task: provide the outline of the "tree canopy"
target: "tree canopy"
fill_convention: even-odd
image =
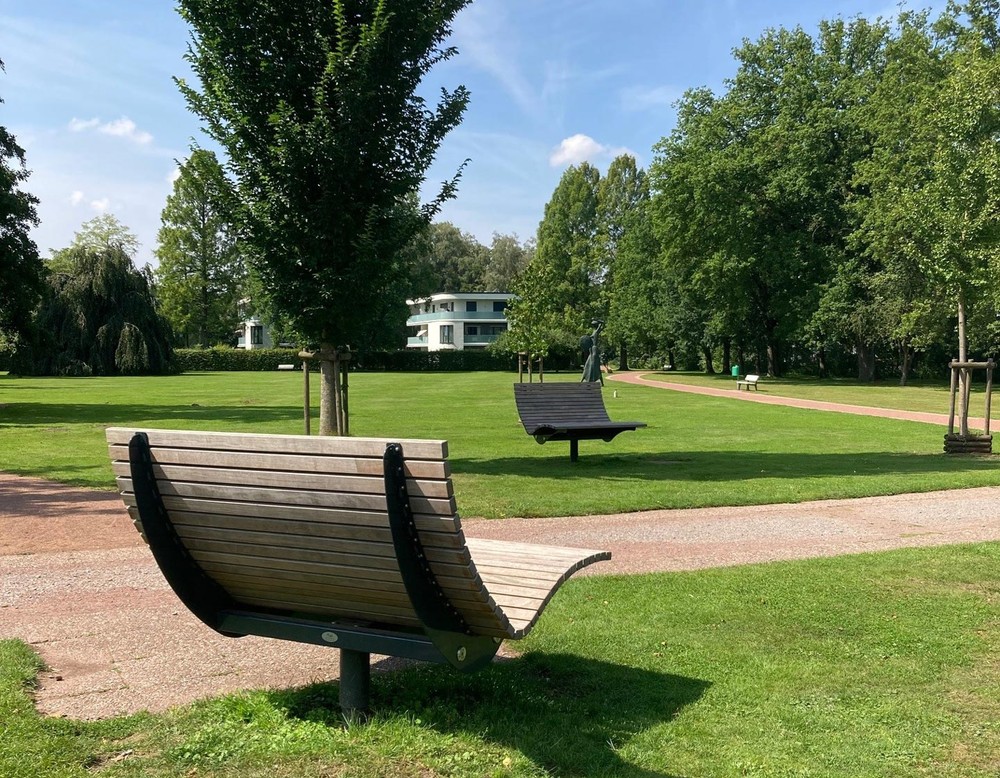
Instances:
[[[29,174],[25,166],[25,153],[11,133],[0,125],[0,339],[6,335],[14,336],[25,332],[35,303],[38,299],[43,286],[43,268],[37,247],[30,236],[30,230],[39,223],[36,208],[38,199],[21,189]],[[4,63],[0,60],[0,72]]]
[[[238,303],[246,292],[246,270],[238,243],[231,187],[214,153],[199,148],[184,162],[162,213],[156,253],[158,264],[155,274],[157,281],[157,294],[164,315],[171,324],[181,344],[207,346],[231,343],[239,317]]]
[[[454,16],[472,0],[436,0],[432,3],[409,0],[303,0],[293,3],[274,0],[179,0],[179,11],[192,30],[187,58],[201,87],[177,81],[190,109],[203,119],[206,132],[226,150],[228,169],[233,176],[243,242],[267,303],[285,316],[292,327],[331,356],[339,347],[370,340],[372,323],[392,318],[388,309],[405,307],[399,293],[412,277],[404,262],[406,247],[456,189],[460,170],[422,208],[413,209],[411,199],[421,186],[442,139],[461,119],[470,96],[464,86],[442,90],[435,106],[416,91],[430,68],[453,57],[456,49],[444,46]],[[334,366],[327,362],[321,392],[321,431],[343,430]]]

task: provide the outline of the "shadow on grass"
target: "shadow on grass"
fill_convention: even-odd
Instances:
[[[173,422],[234,423],[252,425],[264,423],[300,420],[302,415],[302,407],[280,406],[263,406],[252,404],[231,406],[203,405],[196,402],[184,405],[100,404],[78,404],[7,403],[0,418],[0,427],[91,424],[105,426],[122,426],[139,425],[144,421],[155,420],[157,425],[168,425]]]
[[[567,453],[557,457],[511,457],[491,459],[450,458],[454,473],[487,476],[511,476],[565,480],[610,481],[622,480],[675,481],[719,481],[785,478],[932,474],[962,471],[997,471],[998,460],[993,457],[949,457],[941,453],[865,452],[822,453],[703,450],[601,455],[582,451],[578,462],[570,464]]]
[[[439,666],[415,665],[399,672],[373,674],[372,705],[377,717],[412,716],[442,734],[460,735],[516,749],[544,769],[558,775],[614,775],[635,778],[670,778],[670,774],[641,768],[624,760],[618,751],[645,730],[671,722],[684,707],[697,701],[712,684],[706,681],[634,668],[567,654],[531,653],[515,660],[496,662],[484,671],[467,676]],[[319,684],[301,689],[272,692],[272,703],[287,710],[292,717],[340,725],[337,684]]]

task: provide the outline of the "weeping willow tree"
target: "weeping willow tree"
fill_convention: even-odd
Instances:
[[[50,289],[34,318],[34,333],[26,347],[18,351],[14,368],[16,372],[33,375],[121,375],[162,374],[170,371],[172,357],[170,326],[156,309],[148,275],[136,269],[123,245],[111,245],[99,248],[78,247],[70,249],[72,273],[52,273],[49,278]]]

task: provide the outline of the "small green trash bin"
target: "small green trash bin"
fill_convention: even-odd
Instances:
[[[731,374],[733,378],[738,378],[740,374],[740,369],[739,365],[734,364],[731,368]]]

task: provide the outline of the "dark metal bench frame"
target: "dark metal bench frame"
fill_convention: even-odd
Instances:
[[[487,665],[498,651],[501,639],[474,634],[438,584],[424,554],[407,493],[402,448],[399,444],[388,444],[383,458],[386,499],[394,548],[404,586],[423,627],[423,634],[367,628],[346,623],[317,621],[264,610],[248,610],[237,605],[227,592],[205,573],[182,544],[170,520],[157,486],[147,434],[138,431],[129,441],[129,460],[136,502],[148,544],[167,581],[184,604],[207,626],[228,637],[255,635],[340,648],[340,700],[343,711],[351,715],[368,711],[370,686],[370,653],[376,653],[451,665],[458,669],[471,672]]]
[[[604,405],[601,385],[595,382],[561,383],[514,383],[515,400],[522,427],[540,444],[550,441],[570,441],[570,462],[578,462],[578,440],[601,440],[609,442],[622,432],[648,426],[638,421],[616,422],[611,420]],[[531,402],[539,399],[543,402],[538,407],[531,407]]]

